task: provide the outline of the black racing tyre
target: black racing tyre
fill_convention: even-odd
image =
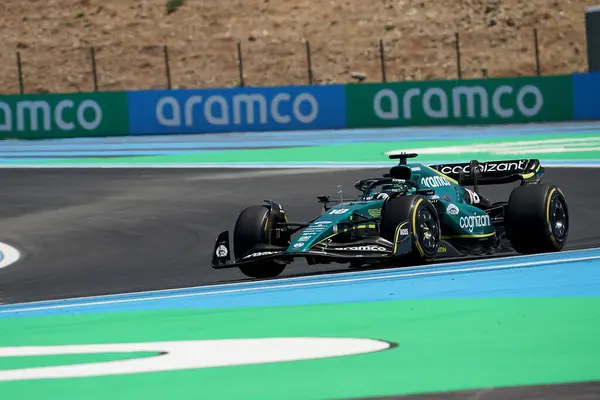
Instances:
[[[380,227],[380,233],[382,237],[394,243],[397,229],[404,227],[413,232],[412,254],[408,257],[412,263],[430,262],[434,260],[438,251],[441,234],[440,220],[436,210],[432,204],[425,197],[418,195],[413,196],[404,196],[393,198],[386,202],[382,208]],[[404,222],[409,221],[402,226],[398,226]]]
[[[563,193],[556,185],[543,184],[521,186],[514,189],[510,195],[505,215],[505,225],[506,235],[517,252],[523,254],[543,253],[560,251],[565,245],[569,230],[569,218],[567,202]]]
[[[267,206],[259,205],[261,206],[251,206],[243,210],[240,214],[235,225],[233,235],[233,242],[234,254],[237,259],[244,256],[256,246],[268,243],[268,235],[272,233],[268,225],[270,212]],[[240,265],[240,270],[244,275],[255,278],[269,278],[276,277],[284,271],[286,265],[270,260],[256,264]]]

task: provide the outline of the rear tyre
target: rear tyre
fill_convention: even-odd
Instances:
[[[413,236],[411,255],[408,258],[409,262],[416,264],[433,261],[437,255],[441,234],[440,221],[436,210],[432,204],[423,196],[415,195],[417,196],[404,196],[390,199],[382,208],[380,230],[382,237],[394,243],[396,238],[396,230],[405,228],[412,232]]]
[[[268,244],[269,235],[274,236],[268,224],[270,211],[268,207],[262,206],[251,206],[243,210],[240,214],[236,222],[233,234],[234,255],[237,260],[246,255],[257,246]],[[270,260],[255,264],[243,265],[239,267],[240,271],[245,275],[254,278],[270,278],[275,277],[282,273],[287,265]],[[283,240],[272,237],[272,243],[276,245]]]
[[[556,185],[542,184],[516,187],[512,192],[506,208],[505,221],[506,234],[512,245],[518,253],[525,254],[543,253],[560,251],[565,245],[569,230],[569,218],[567,202],[562,192]]]

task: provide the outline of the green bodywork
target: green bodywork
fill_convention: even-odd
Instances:
[[[495,230],[487,213],[483,210],[467,203],[468,193],[458,182],[440,172],[420,163],[408,163],[411,173],[410,180],[419,184],[419,189],[412,188],[405,194],[409,195],[421,189],[430,189],[434,192],[424,196],[436,206],[440,219],[443,240],[464,239],[479,239],[490,238],[495,235]],[[350,221],[358,213],[368,218],[379,218],[384,200],[368,200],[361,196],[356,199],[340,203],[328,209],[292,240],[287,250],[289,252],[302,252],[321,242],[330,239],[334,241],[340,234],[347,233],[348,229],[340,228],[339,224]],[[358,224],[349,229],[367,233],[372,232],[376,234],[376,222],[367,222],[363,224]]]

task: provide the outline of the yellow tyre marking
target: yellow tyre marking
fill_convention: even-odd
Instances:
[[[413,211],[412,220],[413,224],[413,235],[415,238],[415,244],[422,258],[424,256],[424,252],[418,240],[418,237],[416,237],[416,231],[417,213],[419,205],[423,200],[421,197],[420,199],[418,199],[414,206]]]
[[[550,225],[550,207],[551,201],[553,194],[557,191],[562,194],[562,193],[559,189],[553,188],[552,188],[548,196],[546,208],[546,218],[550,231],[550,238],[552,242],[557,249],[560,248],[560,245],[556,239],[552,230],[552,228]]]
[[[550,208],[551,200],[552,196],[556,190],[555,188],[552,188],[548,196],[546,208],[546,217],[547,223],[549,226],[550,222]]]

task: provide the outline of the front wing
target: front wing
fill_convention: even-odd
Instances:
[[[360,263],[396,263],[402,256],[409,255],[412,251],[412,239],[411,235],[395,244],[380,237],[375,237],[344,244],[318,244],[305,251],[288,251],[288,247],[282,247],[266,245],[262,245],[240,258],[232,261],[228,230],[219,235],[215,244],[212,259],[212,268],[217,269],[236,268],[243,265],[256,264],[270,260],[285,263],[291,263],[297,258],[306,258],[309,264],[316,264],[332,262],[347,263],[351,261],[356,261]],[[456,257],[462,255],[448,243],[442,241],[445,251],[437,254],[439,258]]]

